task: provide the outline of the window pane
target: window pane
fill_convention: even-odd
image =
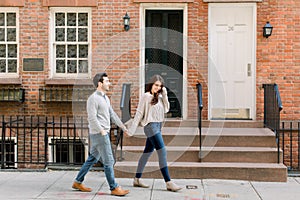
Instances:
[[[5,44],[1,44],[0,47],[0,57],[5,58],[6,58],[6,45]]]
[[[55,16],[56,17],[55,20],[55,25],[58,26],[64,26],[65,24],[65,13],[56,13]]]
[[[0,28],[0,41],[5,41],[5,29],[4,28]]]
[[[67,31],[67,41],[76,41],[76,28],[68,28]]]
[[[0,73],[5,73],[6,71],[6,60],[2,60],[4,59],[0,60]]]
[[[76,13],[68,13],[67,16],[67,26],[76,26]]]
[[[0,26],[4,26],[6,24],[4,23],[5,21],[4,15],[5,17],[4,13],[0,13]]]
[[[87,73],[88,71],[88,61],[86,60],[80,60],[79,63],[79,73]]]
[[[67,144],[57,143],[56,144],[56,162],[60,163],[64,163],[68,162],[68,146]]]
[[[16,41],[16,28],[7,28],[7,41]]]
[[[56,73],[65,73],[65,60],[56,60]]]
[[[79,28],[78,31],[78,41],[88,41],[88,29],[86,28]]]
[[[65,29],[63,28],[56,28],[56,32],[55,35],[56,41],[65,41]]]
[[[77,56],[77,46],[75,45],[68,45],[68,58],[76,58]]]
[[[8,57],[11,58],[17,58],[17,45],[15,44],[9,44],[8,47]]]
[[[88,26],[88,13],[79,13],[78,16],[78,26]]]
[[[68,65],[67,63],[68,71],[66,72],[71,73],[77,73],[77,68],[76,64],[77,66],[77,61],[75,60],[68,60]]]
[[[16,26],[16,13],[7,13],[7,26]]]
[[[85,161],[84,154],[84,145],[80,142],[75,142],[77,143],[73,143],[73,159],[74,163],[83,163]]]
[[[17,60],[8,60],[8,73],[16,73],[17,71]]]
[[[65,58],[66,56],[65,49],[65,45],[57,45],[56,48],[56,57],[59,58]]]
[[[88,45],[79,45],[79,58],[87,58],[88,56]]]

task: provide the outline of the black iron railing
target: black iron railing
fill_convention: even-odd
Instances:
[[[89,147],[88,124],[85,117],[83,116],[75,118],[73,117],[59,117],[31,116],[1,116],[1,127],[2,132],[0,141],[1,147],[1,169],[14,168],[44,168],[50,165],[80,165],[84,162],[87,155]],[[120,141],[120,131],[118,127],[112,124],[110,135],[114,156],[116,156],[116,151]]]
[[[283,108],[282,103],[280,96],[279,90],[277,84],[263,84],[264,92],[264,127],[270,128],[274,132],[276,136],[278,160],[278,163],[280,163],[280,155],[279,136],[280,116],[280,112]]]
[[[282,109],[283,108],[282,103],[280,96],[279,90],[277,84],[263,84],[264,92],[264,126],[269,128],[274,131],[279,130],[280,120],[280,112]]]
[[[2,115],[0,119],[0,131],[1,129],[0,143],[1,169],[12,168],[44,168],[50,165],[73,165],[82,164],[87,156],[89,147],[88,126],[86,116],[81,116],[77,117],[71,116],[60,117],[32,116],[6,116]],[[113,152],[116,160],[122,160],[123,132],[116,125],[112,124],[110,134]],[[121,121],[126,122],[131,118],[130,113],[130,84],[124,84],[123,87],[120,106],[122,113]],[[121,146],[120,157],[116,155],[118,146]],[[64,92],[69,90],[60,90]]]
[[[201,163],[202,155],[202,111],[203,107],[202,92],[202,85],[199,83],[198,82],[196,86],[197,88],[197,92],[198,108],[198,121],[199,137],[199,157]]]
[[[122,112],[121,115],[121,119],[123,123],[125,123],[129,120],[131,119],[131,94],[130,90],[131,84],[127,83],[124,83],[122,87],[122,91],[120,104],[120,108]],[[120,157],[118,158],[121,162],[123,159],[123,132],[124,131],[120,130],[120,134],[117,134],[116,140],[117,138],[117,143],[120,144]]]
[[[284,121],[286,122],[281,122],[281,125],[279,133],[280,145],[282,149],[283,157],[283,162],[287,167],[289,171],[300,171],[300,121]]]

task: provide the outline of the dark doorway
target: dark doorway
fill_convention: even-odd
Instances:
[[[170,110],[167,117],[182,117],[182,102],[183,74],[183,10],[146,10],[145,53],[145,79],[146,81],[155,74],[159,74],[164,78],[166,87],[167,88],[170,105]]]

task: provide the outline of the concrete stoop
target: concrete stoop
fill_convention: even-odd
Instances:
[[[173,163],[168,163],[171,178],[176,179],[220,179],[243,180],[254,181],[277,182],[287,182],[287,171],[286,167],[282,164],[258,163],[231,163],[209,162],[175,162]],[[121,178],[134,178],[137,162],[124,161],[116,163],[115,168],[115,176]],[[158,165],[158,162],[148,162],[145,169],[143,174],[143,178],[162,178]]]
[[[210,123],[206,122],[206,126],[202,128],[202,136],[201,140],[202,144],[201,155],[199,146],[200,142],[199,131],[194,121],[173,121],[169,121],[164,124],[162,131],[167,151],[168,163],[171,178],[177,178],[181,179],[188,178],[211,179],[230,179],[256,181],[287,182],[287,168],[282,163],[282,154],[280,150],[280,160],[278,164],[277,147],[274,133],[268,129],[262,127],[261,123],[248,121],[236,123],[232,122],[214,122]],[[128,138],[124,138],[122,161],[116,161],[115,170],[116,177],[123,178],[129,178],[134,176],[138,160],[142,153],[146,139],[142,128],[138,128],[136,134],[132,137]],[[146,166],[143,177],[148,178],[162,178],[158,165],[157,153],[154,151]],[[236,127],[231,127],[235,124],[240,124]],[[119,151],[116,155],[120,155]]]

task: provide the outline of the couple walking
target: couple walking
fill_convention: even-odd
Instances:
[[[169,109],[169,105],[167,93],[162,77],[158,75],[152,77],[146,86],[146,91],[140,99],[135,116],[130,127],[127,128],[122,122],[112,108],[109,99],[106,95],[106,92],[109,91],[110,83],[109,79],[106,73],[97,73],[93,79],[94,86],[96,87],[96,91],[88,98],[87,105],[87,110],[89,126],[89,135],[91,144],[88,158],[82,166],[73,183],[72,188],[85,192],[90,192],[93,190],[87,187],[82,184],[85,176],[95,163],[96,163],[100,160],[104,167],[104,172],[111,191],[111,195],[119,196],[123,196],[129,193],[129,190],[124,190],[116,183],[114,173],[114,160],[109,135],[111,121],[123,130],[125,136],[132,136],[136,130],[139,123],[144,127],[144,132],[147,137],[144,151],[139,160],[136,174],[133,180],[133,186],[148,188],[149,186],[143,183],[141,179],[144,168],[154,149],[157,151],[159,159],[159,166],[164,179],[166,183],[167,190],[176,192],[182,188],[172,182],[168,171],[166,150],[161,132],[162,121],[164,120],[164,115]]]

